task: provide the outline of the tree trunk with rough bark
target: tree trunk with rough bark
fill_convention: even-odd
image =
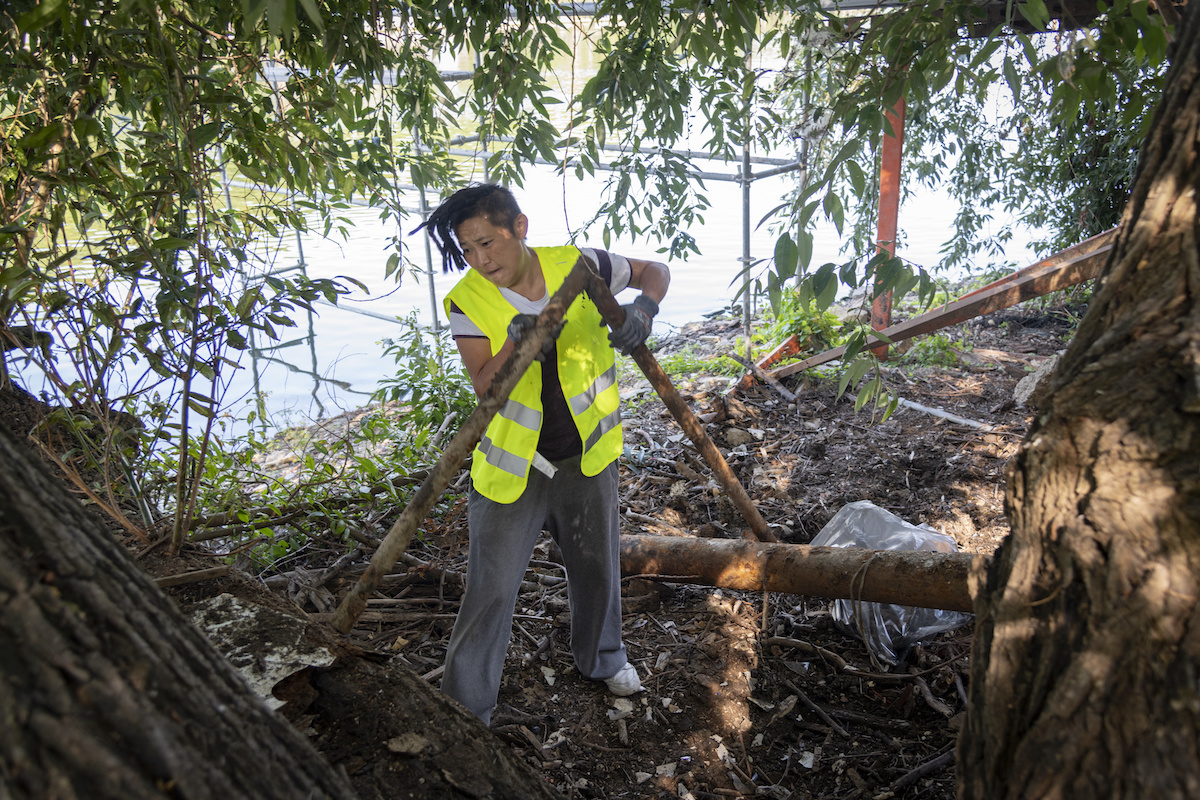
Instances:
[[[497,800],[550,800],[558,795],[540,774],[507,748],[471,714],[404,667],[362,655],[298,613],[302,641],[328,649],[337,659],[329,667],[300,669],[276,685],[271,694],[286,705],[277,713],[270,712],[229,664],[102,527],[0,424],[0,800],[137,800],[155,798],[198,800],[401,797],[428,800],[485,796]],[[245,603],[263,605],[279,616],[270,593],[251,582],[231,579],[226,590]],[[266,620],[252,640],[263,651],[280,642],[295,644],[295,629]],[[314,747],[287,719],[316,734]]]
[[[157,798],[355,798],[349,782],[327,765],[298,732],[251,695],[242,679],[118,546],[109,533],[57,484],[0,424],[0,798],[78,800]]]
[[[1009,469],[1007,495],[1012,534],[992,563],[976,605],[978,617],[969,712],[958,746],[960,798],[1183,798],[1200,796],[1200,255],[1197,195],[1200,190],[1200,16],[1192,4],[1177,32],[1173,65],[1114,251],[1078,333],[1054,376],[1050,398]]]

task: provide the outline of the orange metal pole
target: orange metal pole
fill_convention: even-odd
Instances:
[[[894,255],[898,233],[898,216],[900,196],[901,159],[903,147],[903,133],[906,103],[902,96],[892,108],[886,112],[886,118],[892,129],[892,133],[885,133],[882,143],[878,224],[878,251]],[[875,297],[872,304],[871,325],[874,330],[883,330],[891,325],[892,296],[890,291],[883,295]],[[887,345],[872,348],[873,353],[881,359],[887,359]]]

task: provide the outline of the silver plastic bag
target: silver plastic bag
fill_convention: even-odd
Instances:
[[[849,600],[836,600],[832,612],[835,622],[846,631],[862,639],[873,659],[892,665],[897,664],[907,649],[940,633],[956,629],[970,620],[972,615],[963,612]],[[952,538],[922,525],[914,525],[868,501],[857,501],[843,507],[810,543],[814,546],[855,547],[875,550],[957,552],[957,546]]]

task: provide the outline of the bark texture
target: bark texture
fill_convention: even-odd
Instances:
[[[37,800],[175,798],[226,800],[233,798],[356,798],[349,782],[326,764],[299,733],[250,694],[244,682],[116,544],[110,535],[42,469],[0,424],[0,797]]]
[[[1181,798],[1200,796],[1200,309],[1200,250],[1196,202],[1200,181],[1200,20],[1193,3],[1177,33],[1173,66],[1114,250],[1081,328],[1054,376],[1048,401],[1009,470],[1007,496],[1012,535],[995,557],[977,601],[977,630],[969,712],[959,743],[959,793],[962,798]]]
[[[623,574],[672,579],[720,587],[898,604],[969,612],[973,610],[968,578],[972,563],[981,557],[966,553],[943,553],[912,551],[887,551],[756,542],[747,540],[699,539],[684,537],[622,535],[620,559]]]

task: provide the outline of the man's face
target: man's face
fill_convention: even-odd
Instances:
[[[465,259],[470,267],[476,270],[498,287],[511,288],[523,278],[528,270],[528,253],[523,241],[528,222],[524,215],[519,215],[514,224],[515,231],[493,225],[485,217],[472,217],[459,224],[455,232]]]

